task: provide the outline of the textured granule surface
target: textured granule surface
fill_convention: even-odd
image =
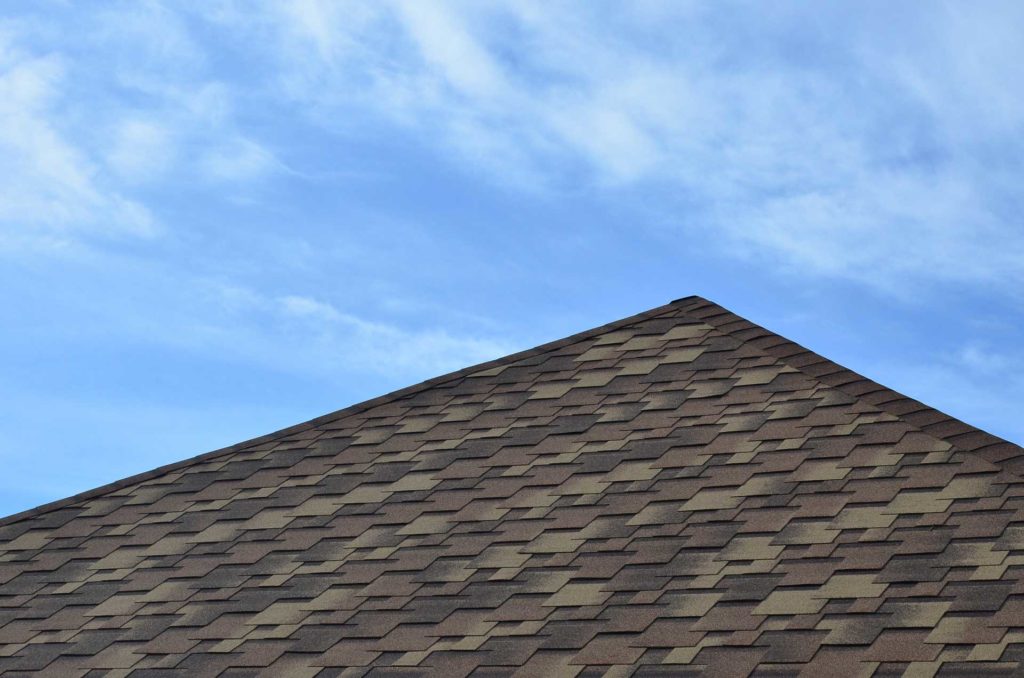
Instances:
[[[501,675],[930,676],[1024,675],[1024,451],[868,380],[695,296],[595,330],[418,385],[256,440],[157,470],[0,521],[0,674],[82,675],[493,676]]]

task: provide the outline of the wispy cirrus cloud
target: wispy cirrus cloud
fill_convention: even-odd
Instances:
[[[675,231],[718,242],[723,250],[765,262],[796,275],[847,279],[891,292],[938,281],[1019,288],[1024,279],[1024,231],[1017,216],[1024,201],[1010,178],[1022,170],[1024,98],[1012,84],[1021,80],[1024,51],[1008,29],[1020,8],[998,3],[968,13],[951,4],[926,12],[904,9],[890,13],[861,11],[839,4],[809,13],[794,7],[765,10],[743,3],[718,6],[648,4],[630,11],[526,2],[484,6],[455,2],[426,6],[415,2],[336,4],[312,0],[285,6],[270,4],[248,24],[278,56],[270,59],[283,95],[306,106],[315,120],[347,133],[388,120],[432,144],[437,152],[517,189],[657,192],[663,222],[676,224]]]
[[[509,342],[483,336],[457,335],[440,328],[427,328],[416,330],[403,329],[396,325],[368,320],[340,311],[331,304],[308,296],[288,295],[274,300],[274,312],[280,313],[286,322],[294,322],[311,331],[313,342],[321,347],[315,365],[332,364],[349,370],[388,373],[400,371],[440,374],[472,364],[500,357],[515,351],[515,346]]]
[[[336,3],[317,0],[247,5],[226,1],[180,9],[154,2],[131,4],[88,15],[89,37],[81,39],[112,71],[126,97],[114,97],[91,126],[101,131],[102,145],[72,144],[65,166],[86,167],[64,177],[69,190],[83,196],[82,175],[120,197],[125,223],[143,213],[133,190],[184,175],[207,183],[245,185],[289,168],[280,143],[237,121],[236,108],[288,107],[306,123],[342,138],[358,138],[396,128],[439,155],[512,191],[613,193],[646,209],[670,239],[697,237],[724,252],[774,267],[787,275],[845,279],[893,293],[938,282],[1020,289],[1024,279],[1024,231],[1017,217],[1024,203],[1014,178],[1024,171],[1024,97],[1013,84],[1024,78],[1024,50],[1010,28],[1021,9],[999,2],[967,13],[951,3],[926,12],[908,8],[882,14],[841,4],[809,11],[794,7],[763,10],[744,2],[713,6],[649,3],[625,9],[529,2],[491,4],[394,2]],[[256,72],[217,70],[208,36],[221,35],[233,58],[259,65]],[[45,59],[34,66],[55,96],[57,77]]]
[[[234,118],[231,89],[208,75],[205,50],[193,40],[180,15],[153,1],[94,11],[71,9],[64,18],[76,28],[55,33],[53,25],[32,14],[0,20],[0,175],[0,221],[5,249],[68,247],[83,240],[152,237],[162,233],[166,226],[140,190],[187,176],[214,184],[245,184],[265,177],[281,167],[272,152],[241,129]]]
[[[121,181],[131,184],[156,180],[163,176],[174,162],[177,149],[173,131],[163,124],[148,120],[141,116],[133,116],[125,119],[116,125],[111,144],[105,159],[110,168]]]
[[[419,315],[414,301],[383,298],[371,308],[354,308],[329,294],[312,292],[300,285],[253,285],[227,275],[181,275],[180,271],[157,262],[93,255],[92,260],[81,259],[68,263],[79,282],[55,292],[24,288],[23,305],[35,305],[41,295],[48,299],[50,311],[44,317],[29,321],[21,333],[35,332],[41,341],[66,339],[63,327],[75,327],[75,345],[140,346],[234,365],[237,370],[262,370],[297,378],[339,383],[354,379],[375,379],[395,384],[420,380],[507,354],[523,346],[476,319],[440,319],[438,311]],[[129,277],[133,284],[127,295],[120,288]]]
[[[60,104],[60,90],[66,76],[64,60],[55,55],[33,56],[21,50],[8,33],[0,32],[0,174],[4,179],[0,184],[0,247],[44,240],[57,244],[83,231],[109,236],[151,236],[159,230],[156,222],[145,206],[129,198],[97,176],[95,164],[68,136],[62,127],[57,109]]]
[[[340,308],[330,301],[304,294],[275,295],[217,280],[206,280],[194,287],[193,298],[204,301],[182,309],[181,330],[165,338],[208,352],[231,352],[238,359],[288,372],[324,378],[355,374],[369,374],[422,379],[511,353],[518,347],[508,341],[471,331],[455,332],[439,326],[416,326],[366,317]]]

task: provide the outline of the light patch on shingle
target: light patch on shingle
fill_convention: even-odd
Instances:
[[[621,361],[618,370],[618,374],[622,376],[640,376],[649,374],[661,364],[661,360],[657,358],[639,358],[637,359],[629,359]]]
[[[679,325],[673,328],[661,336],[662,341],[670,341],[682,339],[692,339],[702,337],[712,330],[711,326],[702,324],[689,324]]]
[[[679,364],[692,362],[707,350],[703,347],[694,347],[692,348],[686,348],[672,349],[664,352],[660,358],[661,362],[667,364]]]
[[[580,374],[574,378],[575,383],[574,388],[593,388],[605,386],[612,381],[615,377],[619,375],[619,371],[614,369],[607,369],[605,370],[589,370]]]
[[[2,549],[10,551],[23,551],[36,550],[42,548],[52,540],[40,531],[30,531],[2,545]]]
[[[885,507],[865,506],[861,507],[844,507],[832,521],[831,526],[840,529],[860,529],[888,527],[895,521],[896,515]]]
[[[779,589],[774,591],[762,602],[754,608],[753,615],[788,615],[815,614],[821,610],[826,601],[816,596],[816,591],[810,590]]]
[[[767,536],[759,537],[752,537],[736,536],[720,552],[717,559],[722,560],[773,560],[783,551],[784,547],[772,544],[772,537]]]
[[[524,545],[521,550],[527,553],[569,553],[575,551],[583,541],[582,539],[575,539],[563,534],[544,534],[533,540],[528,544]]]
[[[735,489],[710,490],[706,489],[701,489],[695,496],[688,500],[680,507],[679,511],[691,511],[714,510],[730,508],[734,508],[740,504],[743,498],[735,494]]]
[[[601,604],[610,597],[611,593],[603,590],[601,584],[566,584],[542,604],[549,607],[570,607],[596,605]]]
[[[446,515],[422,515],[407,525],[398,530],[397,534],[408,535],[439,534],[446,532],[450,529],[452,523]]]
[[[243,530],[258,529],[279,529],[284,527],[291,523],[294,518],[289,509],[268,509],[262,511],[252,518],[240,524],[239,528]]]
[[[304,620],[311,612],[304,607],[305,602],[274,602],[266,609],[248,619],[245,623],[250,626],[269,625],[295,624]]]
[[[766,385],[772,382],[778,375],[784,371],[780,366],[772,366],[766,367],[743,369],[737,370],[732,376],[738,379],[736,386]]]
[[[878,597],[887,589],[887,583],[875,583],[875,575],[871,574],[859,575],[854,574],[844,575],[836,574],[818,589],[816,597],[832,599],[837,599],[871,597]]]
[[[617,359],[621,354],[620,348],[615,346],[596,346],[589,349],[573,359],[578,362],[583,362],[602,361],[612,359]]]
[[[887,609],[893,613],[889,625],[902,628],[934,628],[952,604],[947,601],[940,602],[920,601],[909,600],[887,603]]]
[[[941,492],[919,491],[900,492],[884,509],[884,513],[891,514],[911,514],[939,513],[946,511],[952,503],[952,499],[943,498]]]
[[[809,461],[804,463],[792,474],[792,478],[797,481],[805,482],[835,480],[839,480],[844,478],[851,472],[850,468],[842,468],[838,466],[838,462],[833,460],[826,461]]]
[[[703,617],[721,598],[723,593],[684,593],[680,594],[670,594],[662,597],[659,602],[665,604],[671,616],[676,617]]]
[[[131,595],[117,595],[109,598],[93,608],[84,612],[85,616],[96,617],[115,616],[130,615],[143,605],[137,596]]]
[[[195,543],[222,543],[232,541],[241,530],[241,523],[217,523],[190,537],[190,540]]]
[[[649,480],[655,477],[661,470],[653,468],[649,463],[644,463],[636,462],[619,464],[610,473],[605,476],[605,479],[612,482],[631,481],[640,481]]]
[[[560,398],[573,388],[575,382],[549,382],[537,385],[532,388],[530,398],[536,400]]]
[[[370,504],[382,502],[389,498],[392,493],[386,486],[378,485],[362,485],[357,487],[345,494],[331,499],[334,504],[344,505],[351,504]]]
[[[409,473],[393,483],[386,489],[390,492],[417,491],[429,490],[436,486],[441,480],[437,478],[431,473]]]
[[[473,561],[474,567],[481,568],[504,568],[508,567],[517,568],[521,566],[530,558],[529,554],[521,553],[517,546],[491,546],[483,552]]]
[[[620,351],[641,351],[654,348],[660,348],[663,344],[663,340],[661,337],[649,336],[635,336],[618,347]]]

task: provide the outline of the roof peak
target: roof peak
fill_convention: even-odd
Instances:
[[[965,452],[973,453],[1005,470],[1024,476],[1024,449],[875,382],[741,317],[697,294],[674,299],[667,304],[522,351],[447,373],[267,434],[124,478],[81,493],[1,518],[0,527],[64,508],[200,463],[269,443],[286,439],[446,383],[481,372],[505,366],[682,309],[685,318],[704,323],[762,352],[820,382],[892,415],[932,437],[945,441]]]

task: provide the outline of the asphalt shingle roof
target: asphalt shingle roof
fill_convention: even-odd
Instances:
[[[160,675],[416,676],[578,675],[867,676],[1024,675],[1024,450],[878,385],[695,296],[517,355],[435,379],[265,437],[173,465],[0,521],[0,673]]]

